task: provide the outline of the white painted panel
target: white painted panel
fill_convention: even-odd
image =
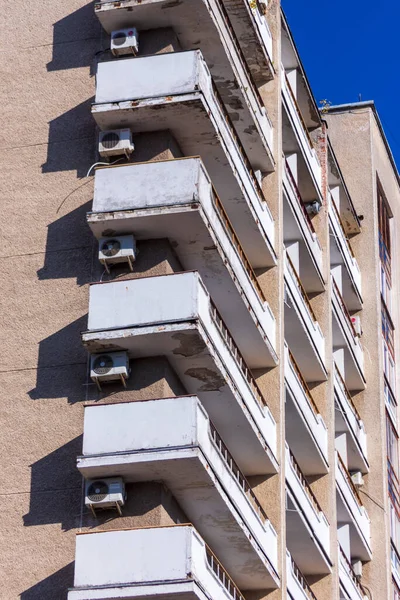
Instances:
[[[196,441],[196,410],[198,401],[196,397],[178,398],[106,405],[89,406],[85,407],[83,454],[99,454],[132,450],[136,452],[144,449],[165,448],[180,446],[193,445]]]
[[[191,272],[158,277],[151,277],[92,285],[90,289],[88,330],[111,329],[120,327],[139,326],[151,323],[157,323],[176,322],[195,318],[197,314],[197,299],[198,277],[197,273]]]
[[[98,63],[96,84],[96,103],[111,102],[173,95],[187,93],[194,91],[197,80],[197,52],[181,52],[158,55],[155,61],[152,56]]]
[[[190,529],[185,527],[117,531],[113,531],[82,535],[77,536],[76,543],[75,572],[75,586],[107,585],[138,582],[185,579],[187,574]]]
[[[192,202],[198,194],[198,187],[199,170],[201,163],[200,159],[186,159],[181,160],[125,165],[124,166],[98,169],[95,174],[95,187],[93,207],[93,212],[102,212],[140,208],[153,207]]]

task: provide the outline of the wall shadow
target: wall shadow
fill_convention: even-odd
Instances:
[[[93,58],[99,47],[102,33],[102,29],[94,11],[94,3],[90,1],[79,9],[67,15],[58,21],[53,26],[53,54],[52,59],[47,65],[47,71],[54,71],[85,67],[90,66],[92,71]]]
[[[60,523],[63,530],[68,530],[79,527],[81,518],[82,478],[76,467],[76,457],[82,453],[82,435],[73,439],[59,448],[31,465],[31,480],[29,512],[23,516],[23,523],[26,527]]]
[[[38,399],[61,398],[67,397],[69,402],[73,403],[86,400],[87,360],[87,354],[81,343],[81,332],[87,329],[87,315],[84,315],[43,340],[39,344],[39,352],[36,383],[36,387],[28,392],[30,398],[34,400]]]
[[[74,562],[70,563],[48,577],[23,592],[19,596],[21,600],[67,600],[68,588],[73,587],[74,573]]]
[[[95,122],[91,115],[91,105],[94,98],[89,98],[80,104],[67,111],[49,122],[48,151],[47,160],[42,166],[42,173],[48,173],[64,171],[76,171],[79,178],[85,177],[91,165],[97,160],[96,139],[96,127]]]
[[[86,213],[91,209],[91,202],[88,202],[69,212],[48,225],[46,248],[43,267],[36,272],[39,280],[67,278],[76,278],[78,284],[83,285],[89,283],[92,277],[92,264],[96,264],[94,258],[95,250],[97,256],[97,245],[89,228],[86,221]]]

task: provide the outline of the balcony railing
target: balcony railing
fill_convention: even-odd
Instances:
[[[354,339],[358,336],[356,331],[349,312],[346,306],[343,298],[334,278],[333,277],[331,278],[335,294],[345,317],[353,334]]]
[[[259,283],[252,267],[244,251],[231,223],[221,202],[214,191],[213,197],[214,205],[225,228],[225,230],[236,250],[242,262],[247,274],[254,286],[262,302],[266,302],[265,296]]]
[[[216,557],[212,552],[208,546],[206,546],[206,556],[207,562],[209,566],[215,575],[222,584],[230,596],[234,600],[245,600],[244,596],[240,592],[238,588]]]
[[[353,259],[355,259],[355,257],[353,249],[349,240],[346,234],[343,222],[336,204],[331,193],[331,203],[333,210],[334,211],[343,234],[343,238],[345,239],[346,243],[346,244]]]
[[[339,453],[338,454],[338,466],[349,486],[359,506],[359,507],[363,507],[363,503],[356,487],[346,466]]]
[[[245,494],[252,505],[261,521],[264,522],[268,519],[267,515],[251,488],[251,487],[246,478],[241,471],[212,423],[210,422],[211,436],[218,450],[226,465],[239,484]]]
[[[335,362],[334,367],[335,365],[335,373],[339,384],[345,396],[353,410],[358,420],[360,421],[362,420],[357,408],[355,405],[351,395],[346,385],[342,375]]]
[[[238,347],[232,337],[219,312],[213,302],[210,299],[211,311],[211,316],[213,321],[220,333],[242,373],[249,385],[254,395],[261,407],[267,406],[267,403],[249,368],[248,367]]]
[[[315,234],[315,230],[311,219],[306,209],[306,207],[302,199],[297,183],[288,163],[287,159],[285,157],[285,168],[292,186],[295,193],[296,198],[303,213],[307,224],[312,234]]]
[[[320,412],[311,393],[311,391],[300,370],[291,351],[288,349],[289,358],[292,366],[296,374],[306,396],[316,416],[320,414]]]
[[[323,512],[318,501],[313,492],[307,480],[301,470],[293,454],[289,449],[290,462],[307,495],[317,513]]]
[[[363,587],[360,582],[355,573],[352,565],[340,545],[338,545],[339,551],[339,558],[342,565],[345,570],[359,592],[362,597],[366,595]]]
[[[315,595],[309,585],[306,579],[294,561],[292,557],[291,559],[291,563],[292,571],[296,579],[305,593],[306,596],[311,600],[317,600],[316,596]]]
[[[289,270],[296,284],[304,302],[306,305],[314,323],[316,323],[317,319],[312,307],[308,296],[301,282],[300,278],[290,257],[288,253],[286,253],[286,256],[288,264]]]
[[[296,109],[297,114],[303,126],[304,132],[310,145],[311,150],[314,150],[314,145],[309,132],[303,116],[299,106],[297,102],[297,99],[294,93],[288,77],[285,71],[285,76],[286,84],[288,89],[294,105]]]

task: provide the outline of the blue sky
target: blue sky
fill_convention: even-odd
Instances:
[[[325,98],[333,104],[338,104],[358,101],[360,93],[362,101],[374,99],[387,137],[398,166],[400,168],[400,30],[400,0],[338,0],[334,1],[300,0],[282,0],[282,4],[317,102]]]

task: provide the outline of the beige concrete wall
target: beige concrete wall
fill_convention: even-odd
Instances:
[[[387,159],[379,141],[372,111],[368,107],[339,114],[326,114],[329,130],[329,135],[358,214],[364,216],[361,234],[352,239],[352,244],[363,278],[362,284],[363,308],[361,315],[363,332],[362,340],[365,356],[365,372],[367,383],[366,390],[356,395],[354,401],[363,419],[368,437],[368,458],[371,472],[365,477],[365,484],[361,491],[361,497],[371,519],[371,525],[373,560],[365,565],[362,582],[371,590],[373,598],[389,598],[390,564],[388,553],[390,546],[388,527],[387,508],[386,447],[385,404],[383,394],[383,368],[381,346],[381,315],[379,257],[376,182],[377,169],[386,186],[390,185],[393,191],[393,179]],[[398,203],[398,189],[394,195]]]

